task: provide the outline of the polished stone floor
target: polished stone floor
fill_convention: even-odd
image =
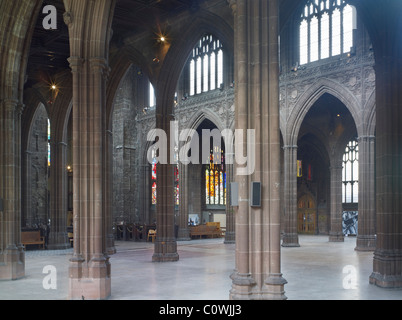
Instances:
[[[152,263],[153,243],[116,241],[117,254],[111,256],[112,276],[112,295],[109,300],[228,300],[231,284],[230,276],[234,268],[234,244],[223,244],[223,239],[210,239],[178,242],[179,261],[167,263]],[[288,282],[285,286],[286,295],[289,300],[397,300],[402,299],[402,290],[389,290],[370,285],[368,280],[372,270],[372,252],[356,252],[354,248],[356,239],[352,237],[346,238],[344,243],[330,243],[327,236],[302,236],[299,240],[301,248],[282,248],[282,268],[283,276]],[[68,296],[68,263],[72,250],[27,250],[26,255],[25,277],[19,281],[0,281],[0,300],[66,300]],[[53,279],[58,287],[45,289],[50,274],[57,275],[57,280]],[[52,266],[53,273],[47,273],[46,266]]]

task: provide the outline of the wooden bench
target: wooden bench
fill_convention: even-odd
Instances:
[[[194,226],[190,227],[190,236],[191,238],[195,238],[197,237],[201,239],[203,237],[209,238],[213,238],[217,237],[218,238],[222,236],[222,234],[221,229],[214,225],[197,225],[199,226]]]
[[[41,245],[42,247],[42,249],[44,249],[45,241],[44,237],[40,235],[40,230],[36,230],[38,231],[22,231],[21,234],[21,242],[25,247],[28,245]]]

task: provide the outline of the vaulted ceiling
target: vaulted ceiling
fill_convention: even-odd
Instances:
[[[202,5],[211,2],[213,5],[220,1],[214,0],[117,0],[112,27],[113,31],[113,35],[112,42],[118,46],[122,43],[126,37],[140,34],[161,25],[167,21],[174,21],[173,18],[185,12],[196,13]],[[28,63],[26,87],[31,87],[39,82],[43,82],[49,83],[54,75],[69,69],[67,60],[70,55],[68,29],[63,20],[63,14],[65,11],[63,0],[54,0],[50,1],[44,0],[43,5],[49,4],[56,6],[58,14],[58,20],[57,30],[45,30],[42,25],[42,21],[45,16],[41,11],[39,13],[32,40]],[[300,3],[300,1],[290,0],[280,0],[280,4],[281,20],[287,20],[295,9]],[[227,0],[219,0],[224,2]]]

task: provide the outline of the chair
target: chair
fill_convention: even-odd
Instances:
[[[147,240],[148,242],[151,237],[152,242],[154,242],[156,237],[156,230],[151,229],[148,231],[148,235]]]

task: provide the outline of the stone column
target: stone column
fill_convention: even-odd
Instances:
[[[377,242],[373,262],[373,271],[369,282],[381,287],[390,288],[402,287],[402,146],[402,114],[401,110],[402,100],[402,59],[400,53],[399,56],[376,56],[376,95],[377,99],[376,108],[376,197],[377,223]],[[388,47],[392,47],[390,42]]]
[[[297,225],[298,221],[297,220],[297,146],[289,145],[283,146],[284,152],[284,214],[284,232],[282,246],[287,247],[300,247],[298,238]]]
[[[161,146],[165,148],[169,159],[167,164],[157,163],[157,199],[156,208],[157,222],[156,226],[157,230],[157,234],[152,261],[157,262],[167,262],[180,260],[177,251],[177,244],[174,231],[175,223],[174,175],[174,167],[177,165],[170,160],[171,151],[170,122],[174,120],[172,115],[163,114],[156,114],[156,128],[161,129],[166,133],[167,139],[167,146]],[[164,109],[156,107],[159,109]]]
[[[279,66],[278,29],[278,0],[238,0],[230,1],[235,17],[235,79],[236,87],[235,102],[236,106],[235,129],[243,131],[243,139],[236,139],[236,148],[245,151],[249,146],[248,161],[255,160],[255,169],[248,173],[239,171],[245,169],[236,162],[234,177],[239,184],[239,206],[235,209],[236,225],[236,268],[231,277],[233,283],[229,298],[254,300],[271,299],[285,299],[284,288],[286,281],[282,276],[280,265],[280,140],[279,123]],[[250,196],[250,182],[261,182],[261,207],[251,207]],[[255,143],[246,143],[246,135],[255,132]]]
[[[69,274],[70,280],[69,295],[70,299],[104,299],[109,297],[111,293],[110,265],[106,247],[106,233],[107,217],[105,203],[104,185],[105,179],[104,173],[105,157],[103,153],[105,126],[104,120],[105,116],[105,77],[104,73],[108,66],[104,59],[92,58],[87,61],[79,58],[68,58],[72,69],[73,78],[73,182],[74,198],[73,202],[74,226],[74,252],[70,262]]]
[[[375,136],[362,136],[358,138],[359,156],[359,197],[358,220],[358,233],[356,241],[356,246],[355,250],[360,251],[374,251],[376,244],[375,219],[375,140]]]
[[[23,170],[26,172],[22,175],[23,181],[24,179],[22,186],[23,184],[22,203],[22,209],[21,226],[26,226],[27,215],[30,211],[31,209],[32,185],[31,180],[32,156],[32,152],[31,152],[27,150],[24,154],[23,161]]]
[[[343,166],[339,163],[334,163],[330,168],[330,196],[331,200],[330,211],[330,221],[329,242],[343,242],[344,238],[342,224],[342,215],[343,211],[342,206],[342,172]],[[337,160],[332,160],[335,162]]]
[[[110,142],[107,138],[106,111],[106,84],[110,69],[108,65],[108,52],[111,35],[111,25],[115,4],[115,0],[100,0],[94,1],[70,0],[64,15],[64,22],[69,26],[70,50],[70,56],[68,60],[72,71],[73,95],[72,123],[73,185],[73,210],[74,248],[69,268],[69,299],[106,300],[111,294],[111,269],[109,261],[107,239],[109,232],[109,219],[108,183],[107,165],[110,160],[106,154]]]
[[[67,144],[63,142],[51,143],[51,149],[52,161],[50,169],[51,170],[50,177],[50,222],[50,229],[48,249],[65,249],[70,247],[67,232],[67,173],[66,154]]]
[[[189,187],[188,166],[190,165],[185,165],[181,162],[179,162],[179,220],[178,241],[182,241],[191,240],[190,236],[188,224],[188,193]]]
[[[150,183],[151,175],[151,165],[147,163],[148,164],[143,164],[141,167],[141,179],[143,186],[142,190],[141,188],[140,190],[141,194],[140,202],[141,200],[141,207],[143,212],[142,215],[143,219],[142,221],[145,225],[150,224],[152,223],[150,215],[151,193],[151,187]]]
[[[386,288],[395,288],[402,287],[402,156],[402,125],[402,114],[401,110],[402,100],[402,45],[401,38],[402,26],[400,18],[402,7],[402,1],[393,1],[381,2],[374,0],[367,0],[363,2],[359,1],[353,1],[360,12],[371,38],[375,60],[376,84],[376,194],[376,247],[373,260],[373,272],[369,279],[370,283]]]
[[[227,185],[226,192],[226,225],[225,238],[224,243],[226,244],[230,244],[235,243],[235,222],[234,209],[231,205],[230,201],[231,193],[231,184],[233,180],[233,164],[229,163],[227,163],[226,165],[225,163],[226,171],[226,187]],[[226,154],[227,157],[229,157],[233,158],[233,153],[232,155]]]
[[[107,209],[106,212],[104,228],[105,227],[104,233],[106,236],[106,253],[109,255],[116,253],[116,250],[114,242],[113,225],[113,212],[112,208],[113,204],[113,193],[112,189],[113,181],[113,133],[109,130],[105,130],[104,135],[104,146],[103,150],[105,161],[103,170],[105,177],[103,182],[104,186],[103,194],[105,194],[104,205]]]
[[[0,198],[3,203],[3,207],[0,211],[0,280],[15,280],[25,276],[25,254],[21,242],[21,185],[20,181],[21,163],[21,141],[20,141],[22,105],[16,100],[6,99],[1,102],[0,107],[0,177],[1,181]]]

